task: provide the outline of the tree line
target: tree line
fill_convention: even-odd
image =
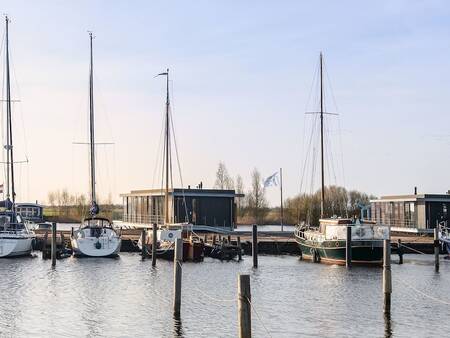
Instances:
[[[56,218],[63,221],[71,221],[78,222],[89,215],[90,203],[88,196],[81,194],[72,194],[66,189],[61,190],[51,191],[47,195],[48,205],[46,213],[50,218]],[[100,216],[104,216],[112,220],[115,207],[113,203],[110,194],[107,199],[103,201],[102,200],[98,201],[100,208]]]
[[[280,208],[269,208],[265,193],[263,186],[263,177],[257,168],[254,168],[251,173],[250,187],[246,190],[241,176],[237,175],[235,179],[231,177],[226,167],[224,162],[220,162],[216,174],[216,179],[214,187],[217,189],[226,189],[235,190],[237,194],[245,194],[244,198],[238,197],[236,201],[237,207],[238,223],[245,224],[253,223],[262,224],[278,224],[280,221]],[[356,190],[347,190],[346,188],[338,186],[329,186],[325,188],[324,215],[326,217],[338,216],[343,217],[358,217],[360,214],[360,209],[361,205],[367,205],[370,199],[374,199],[376,197]],[[304,221],[317,226],[320,217],[321,199],[321,189],[311,193],[301,193],[291,198],[288,198],[283,201],[284,207],[284,224],[296,224]]]

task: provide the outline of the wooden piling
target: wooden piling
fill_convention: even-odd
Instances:
[[[213,235],[212,242],[213,245],[217,244],[216,243],[216,235]]]
[[[237,238],[238,254],[238,258],[240,262],[242,259],[242,255],[241,240],[239,235]]]
[[[206,233],[204,236],[204,244],[207,244],[208,237]]]
[[[143,261],[145,259],[147,255],[146,240],[146,229],[143,229],[141,235],[141,255]]]
[[[228,243],[230,246],[231,242],[231,235],[228,235],[227,238]]]
[[[56,234],[57,236],[56,224],[54,221],[52,224],[52,232],[51,251],[51,255],[52,267],[55,267],[56,265],[56,257],[57,251]]]
[[[439,227],[438,224],[434,230],[434,246],[435,264],[435,271],[438,272],[439,272]]]
[[[384,240],[383,255],[383,287],[384,303],[383,310],[384,314],[390,314],[391,310],[391,301],[392,285],[391,266],[390,257],[391,253],[390,240],[386,239]]]
[[[258,245],[257,230],[257,226],[255,223],[252,228],[252,249],[253,263],[253,267],[256,268],[258,267]]]
[[[352,228],[351,226],[347,226],[346,237],[346,267],[349,268],[351,267],[352,263],[352,240],[351,236],[352,232]]]
[[[239,338],[251,338],[251,304],[250,275],[244,275],[238,274],[238,311],[239,333]]]
[[[182,238],[177,238],[175,243],[174,266],[174,300],[173,305],[174,317],[178,318],[180,317],[181,299],[181,293],[182,271],[182,265],[183,253],[183,242]]]
[[[403,264],[403,249],[401,239],[398,239],[398,242],[397,253],[399,257],[399,264]]]
[[[156,252],[157,244],[157,224],[153,224],[152,235],[152,265],[153,267],[156,266],[156,262],[157,256]]]

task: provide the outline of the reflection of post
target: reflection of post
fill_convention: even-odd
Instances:
[[[391,306],[391,295],[392,291],[391,270],[390,256],[391,252],[390,244],[390,240],[386,239],[384,240],[383,255],[383,288],[384,302],[384,306],[383,310],[385,314],[390,314]]]
[[[435,271],[438,272],[439,272],[439,224],[437,224],[435,229],[434,230],[434,245],[435,263]]]
[[[180,317],[181,299],[181,293],[182,271],[182,265],[181,267],[183,256],[183,238],[177,238],[175,243],[174,266],[174,299],[173,308],[175,317]]]
[[[239,329],[239,338],[251,338],[251,308],[250,304],[251,300],[250,281],[250,275],[238,275],[238,307]]]
[[[385,332],[384,337],[387,338],[391,338],[392,336],[391,319],[391,318],[390,314],[385,314],[384,316]]]

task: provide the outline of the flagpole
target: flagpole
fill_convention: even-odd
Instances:
[[[283,189],[282,172],[282,168],[280,168],[280,194],[281,202],[280,206],[281,206],[280,210],[281,222],[281,231],[284,231],[283,222],[284,215],[283,204]]]

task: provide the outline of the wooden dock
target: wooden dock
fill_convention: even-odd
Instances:
[[[298,246],[291,232],[284,232],[286,233],[276,232],[272,233],[268,232],[258,232],[258,252],[261,254],[267,254],[278,255],[287,254],[296,255],[300,253]],[[433,237],[412,235],[407,236],[403,235],[393,234],[391,240],[392,252],[396,254],[398,238],[402,241],[404,254],[413,253],[417,253],[414,249],[424,253],[431,254],[434,252],[433,243]],[[230,245],[237,246],[237,237],[240,237],[240,244],[245,255],[250,255],[252,250],[252,237],[251,232],[229,232],[229,235],[219,235],[215,233],[202,232],[197,234],[202,238],[206,235],[209,241],[216,235],[217,241],[230,238]],[[121,229],[122,239],[122,243],[121,252],[138,252],[140,251],[136,244],[141,235],[142,229]],[[47,230],[35,230],[37,239],[36,250],[42,250],[46,232],[49,239],[52,233]],[[65,247],[70,248],[70,230],[57,230],[57,241],[61,244],[61,240],[65,243]]]

